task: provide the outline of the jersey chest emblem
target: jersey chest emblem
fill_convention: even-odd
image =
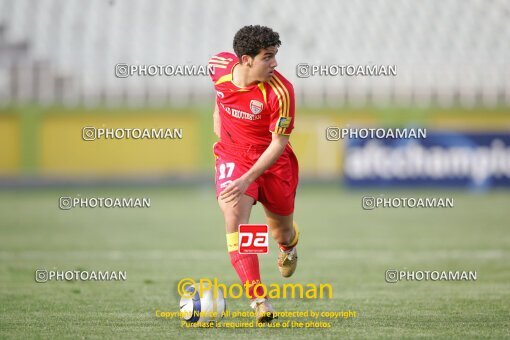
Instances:
[[[255,100],[251,100],[250,104],[250,108],[253,114],[258,114],[262,111],[263,107],[263,103],[262,103],[259,101]]]

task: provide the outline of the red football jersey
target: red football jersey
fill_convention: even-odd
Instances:
[[[289,135],[293,129],[295,112],[294,91],[291,83],[275,70],[274,74],[270,81],[257,84],[243,88],[237,87],[232,81],[232,69],[239,62],[236,55],[228,52],[222,52],[212,57],[209,61],[209,66],[211,70],[211,75],[217,95],[216,100],[218,106],[221,123],[220,140],[242,146],[246,145],[262,145],[267,146],[271,141],[273,133]]]

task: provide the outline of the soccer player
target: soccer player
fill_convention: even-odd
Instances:
[[[257,322],[270,322],[274,316],[274,311],[260,285],[254,293],[254,285],[261,282],[257,254],[242,254],[238,252],[238,225],[248,223],[252,206],[258,201],[263,205],[272,236],[278,244],[280,249],[277,264],[282,277],[291,277],[297,266],[296,245],[298,241],[299,232],[293,220],[295,194],[298,183],[298,162],[289,143],[289,136],[293,129],[295,113],[294,92],[292,84],[277,71],[276,55],[281,44],[278,33],[267,27],[256,25],[242,27],[234,36],[233,47],[235,54],[222,52],[210,58],[209,65],[217,96],[213,116],[215,133],[220,139],[214,146],[216,195],[225,220],[227,237],[227,245],[232,265],[243,283],[253,283],[248,293],[252,300],[251,307],[256,310]]]

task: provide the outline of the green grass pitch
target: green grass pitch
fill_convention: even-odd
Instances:
[[[223,283],[237,283],[237,278],[227,255],[222,217],[210,189],[195,187],[191,188],[128,188],[25,190],[3,190],[0,194],[0,338],[270,338],[293,339],[332,338],[435,338],[510,337],[510,195],[503,191],[475,194],[458,191],[447,192],[427,191],[386,192],[387,196],[423,197],[452,196],[456,207],[449,209],[383,209],[367,211],[361,209],[361,196],[380,192],[345,191],[337,187],[303,187],[299,189],[295,216],[301,228],[298,269],[294,277],[284,281],[276,269],[276,245],[272,242],[269,254],[259,256],[264,283],[330,283],[333,288],[333,299],[313,300],[286,299],[272,301],[277,311],[357,311],[357,318],[329,320],[332,328],[286,329],[184,329],[178,319],[162,319],[155,316],[156,310],[177,311],[179,298],[175,289],[180,278],[217,278]],[[78,196],[151,197],[151,207],[147,209],[78,209],[63,211],[58,209],[58,196]],[[477,282],[411,282],[385,283],[385,270],[394,268],[412,270],[477,270]],[[126,282],[34,282],[34,271],[39,268],[66,270],[126,270]],[[228,310],[249,312],[248,301],[228,299]],[[250,222],[264,222],[261,206],[256,205]]]

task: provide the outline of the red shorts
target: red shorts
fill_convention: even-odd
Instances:
[[[277,161],[249,186],[245,194],[254,198],[255,202],[259,201],[270,211],[276,214],[285,216],[293,213],[296,191],[298,183],[298,162],[290,146],[288,144],[285,150]],[[267,147],[254,146],[246,148],[220,142],[214,144],[213,150],[216,157],[215,168],[216,199],[223,189],[232,181],[239,178],[250,169]]]

